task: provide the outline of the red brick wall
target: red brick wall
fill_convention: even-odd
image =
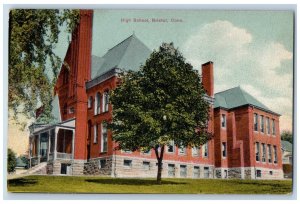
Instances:
[[[218,167],[227,167],[228,165],[228,154],[226,158],[222,158],[222,153],[221,148],[222,142],[226,142],[227,144],[227,155],[231,144],[228,144],[227,137],[227,126],[226,128],[222,128],[221,125],[221,115],[223,114],[226,116],[227,120],[226,122],[228,127],[228,114],[226,110],[220,109],[215,109],[214,114],[214,142],[215,162],[215,166]]]
[[[80,22],[78,26],[74,31],[72,35],[72,40],[67,52],[65,59],[67,66],[63,66],[60,72],[55,89],[55,90],[59,97],[61,113],[62,113],[62,120],[65,120],[76,117],[75,144],[74,155],[75,159],[86,159],[86,142],[87,120],[87,116],[86,112],[87,108],[87,100],[85,88],[85,82],[90,80],[91,55],[92,31],[92,26],[93,10],[80,10]],[[69,113],[70,107],[74,108],[74,113]],[[68,80],[63,80],[67,73],[68,77]],[[65,106],[68,108],[66,113]]]
[[[282,168],[281,154],[280,143],[279,120],[279,116],[248,106],[244,106],[228,111],[220,109],[215,109],[214,116],[215,133],[214,137],[215,143],[215,166],[218,167],[238,167],[242,166],[249,167],[258,167],[278,169]],[[269,144],[273,147],[275,144],[277,147],[277,152],[278,164],[268,163],[267,159],[266,157],[266,162],[256,162],[255,151],[255,142],[259,142],[261,147],[261,143]],[[264,115],[264,121],[268,116],[270,119],[270,127],[272,130],[272,119],[275,119],[276,129],[276,136],[268,135],[266,132],[266,120],[265,123],[265,132],[261,133],[259,128],[260,126],[260,117],[258,121],[259,127],[258,126],[259,131],[254,131],[253,114]],[[227,141],[227,146],[228,156],[226,160],[222,159],[221,143]],[[227,119],[227,125],[226,129],[221,128],[221,114],[225,114]],[[266,150],[266,155],[268,158],[268,153]],[[273,157],[274,157],[273,148],[272,153]],[[262,156],[262,148],[261,152],[260,156]],[[274,161],[274,158],[271,160]]]
[[[252,116],[252,121],[253,119],[253,114],[256,113],[260,116],[260,115],[264,115],[264,119],[265,121],[267,116],[268,117],[270,118],[270,122],[271,134],[267,134],[266,127],[266,121],[265,122],[265,132],[263,133],[260,132],[260,117],[258,117],[258,122],[259,126],[258,131],[254,131],[253,126],[253,124],[251,128],[253,141],[254,142],[250,143],[250,147],[252,150],[252,155],[254,155],[251,160],[251,162],[252,166],[259,167],[267,168],[282,169],[282,160],[280,132],[279,125],[279,116],[269,113],[263,111],[255,108],[251,108],[251,112],[250,113]],[[259,142],[261,148],[261,143],[269,144],[272,146],[276,145],[277,147],[277,157],[278,163],[276,164],[272,163],[268,163],[268,161],[264,162],[260,161],[261,162],[257,162],[255,158],[255,142]],[[272,136],[272,122],[271,124],[272,119],[275,119],[276,134]],[[274,157],[273,148],[272,149],[272,161],[274,161]],[[266,160],[268,160],[268,151],[266,155],[267,156]],[[260,152],[261,152],[260,156],[262,156],[262,148]]]
[[[140,152],[136,152],[128,153],[120,151],[113,151],[113,148],[118,145],[112,141],[112,135],[110,131],[108,131],[108,153],[100,153],[101,139],[101,131],[99,125],[98,134],[98,140],[97,144],[93,144],[94,132],[94,128],[93,130],[95,124],[101,124],[104,120],[111,121],[112,117],[112,108],[109,104],[109,112],[103,113],[102,112],[98,115],[95,116],[94,111],[95,105],[94,107],[95,96],[98,91],[102,95],[105,90],[111,90],[115,88],[118,80],[116,77],[113,77],[87,90],[87,97],[93,96],[93,103],[92,108],[88,109],[88,121],[91,121],[92,127],[90,141],[91,152],[90,153],[91,158],[94,158],[106,156],[110,156],[113,154],[134,157],[143,157],[147,158],[156,159],[155,152],[152,150],[150,155],[144,154]],[[172,160],[185,162],[198,163],[212,165],[214,164],[214,151],[213,140],[208,142],[208,151],[209,153],[207,158],[202,158],[202,149],[200,149],[200,155],[196,157],[192,155],[192,151],[191,148],[187,148],[185,155],[179,155],[179,150],[176,146],[174,153],[169,153],[165,152],[164,156],[164,160]],[[213,131],[213,123],[211,120],[209,123],[209,131]],[[213,111],[211,107],[211,116],[209,117],[213,118]]]

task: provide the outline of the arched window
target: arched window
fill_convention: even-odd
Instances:
[[[103,106],[102,110],[103,108],[103,112],[107,112],[108,110],[109,98],[109,94],[107,89],[103,94],[103,104],[102,102]]]
[[[88,99],[88,108],[92,108],[93,101],[93,97],[91,95]]]
[[[100,114],[100,94],[98,91],[95,97],[95,115]]]

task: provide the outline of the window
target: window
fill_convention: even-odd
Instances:
[[[257,178],[261,178],[261,170],[256,170],[256,176]]]
[[[208,145],[209,144],[205,143],[202,148],[202,156],[204,157],[208,157]]]
[[[260,145],[257,141],[255,147],[256,161],[260,161]]]
[[[187,175],[187,166],[185,165],[180,165],[180,177],[186,177]]]
[[[270,134],[270,120],[267,116],[266,121],[267,134]]]
[[[180,146],[179,150],[179,154],[184,155],[186,154],[186,147],[182,146]]]
[[[264,116],[261,115],[260,118],[260,130],[263,134],[264,130]]]
[[[224,178],[228,178],[228,170],[224,170]]]
[[[289,156],[288,159],[289,164],[292,164],[293,159],[292,156]]]
[[[151,150],[144,150],[140,152],[143,154],[150,155],[151,154]]]
[[[88,100],[88,108],[92,108],[93,101],[93,97],[91,95]]]
[[[222,142],[222,157],[224,157],[224,159],[227,155],[226,143],[224,142]]]
[[[108,111],[109,99],[109,95],[108,91],[105,91],[103,95],[103,104],[102,102],[103,106],[103,112],[107,112]]]
[[[192,150],[192,156],[199,156],[199,149],[200,151],[199,147],[193,147]]]
[[[277,152],[277,148],[278,147],[274,146],[274,163],[277,163],[278,161]]]
[[[105,168],[106,164],[106,159],[102,159],[99,161],[99,165],[100,169],[101,169]]]
[[[193,171],[193,177],[196,178],[200,178],[200,167],[198,166],[194,166]]]
[[[222,114],[221,119],[221,127],[225,127],[224,128],[226,127],[226,118],[225,114]]]
[[[100,97],[101,97],[99,92],[98,91],[95,97],[95,112],[94,110],[95,115],[100,114]]]
[[[143,162],[143,169],[146,170],[150,170],[150,162],[144,161]]]
[[[98,126],[96,123],[94,126],[94,141],[92,142],[97,143],[98,139]]]
[[[262,162],[266,162],[266,147],[264,143],[262,143]]]
[[[209,167],[204,167],[204,178],[209,178]]]
[[[258,115],[256,112],[254,115],[254,131],[258,131]]]
[[[122,148],[121,152],[124,153],[132,153],[132,151],[128,149],[123,150]]]
[[[269,171],[269,175],[273,175],[273,171]]]
[[[269,144],[267,145],[268,149],[268,162],[271,163],[272,163],[272,158],[271,145]]]
[[[123,165],[125,168],[131,168],[132,166],[132,160],[124,160]]]
[[[74,107],[70,107],[69,110],[70,115],[71,114],[75,113],[75,111]]]
[[[272,134],[275,135],[276,134],[275,121],[276,120],[272,119]]]
[[[173,164],[168,164],[168,176],[170,177],[174,177],[175,175],[175,165]]]
[[[101,139],[101,152],[107,152],[107,146],[108,142],[107,133],[107,125],[106,123],[102,123]]]
[[[171,141],[169,145],[168,144],[167,152],[170,153],[174,153],[175,152],[175,148],[174,141]]]

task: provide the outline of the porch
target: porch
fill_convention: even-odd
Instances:
[[[74,157],[74,151],[75,129],[75,122],[69,121],[69,123],[60,123],[55,125],[49,126],[37,126],[33,128],[35,129],[31,132],[30,139],[30,147],[29,151],[30,161],[30,167],[37,165],[42,162],[46,162],[51,161],[58,159],[67,160],[72,160]]]

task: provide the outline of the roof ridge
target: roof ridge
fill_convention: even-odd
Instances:
[[[233,87],[219,92],[218,92],[214,94],[219,94],[233,89],[239,88],[241,86],[235,86],[237,87]]]
[[[121,44],[125,41],[134,36],[133,34],[131,35],[116,45],[111,48],[106,52],[108,52],[114,48]]]

